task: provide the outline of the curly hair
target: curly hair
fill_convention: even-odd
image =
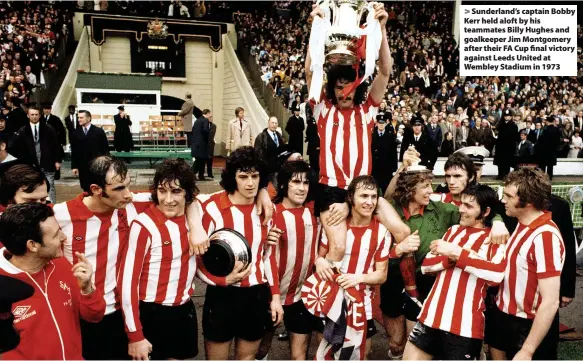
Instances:
[[[194,173],[189,165],[182,159],[165,159],[157,168],[152,182],[149,187],[153,201],[157,205],[159,202],[157,194],[157,190],[160,185],[170,184],[175,181],[177,181],[182,189],[186,192],[186,204],[189,205],[194,199],[199,192],[198,188],[196,186]]]
[[[357,72],[351,66],[339,65],[334,65],[329,70],[327,74],[327,82],[325,87],[326,91],[326,96],[335,106],[338,102],[335,93],[336,81],[341,80],[351,82],[355,81],[357,77]],[[358,105],[364,102],[368,84],[366,81],[357,86],[353,100],[355,105]]]
[[[417,185],[424,182],[433,180],[433,174],[429,172],[420,172],[418,173],[401,173],[397,181],[397,184],[395,192],[393,197],[398,204],[403,207],[407,207],[413,199],[415,195]]]
[[[34,166],[26,164],[16,164],[11,166],[0,178],[0,205],[6,206],[14,202],[14,198],[17,192],[22,188],[25,193],[32,193],[38,187],[44,184],[47,186],[47,192],[50,191],[50,186],[43,173]]]
[[[542,211],[547,209],[550,203],[552,186],[549,176],[539,169],[533,169],[525,167],[511,173],[504,179],[504,186],[514,185],[517,189],[517,195],[519,198],[519,206],[522,208],[531,203],[535,209]]]
[[[309,183],[309,188],[306,200],[308,202],[313,199],[313,194],[315,190],[316,180],[310,167],[304,160],[293,161],[284,163],[277,175],[277,183],[278,185],[277,194],[274,200],[275,204],[281,203],[284,198],[288,196],[288,192],[289,182],[293,179],[295,175],[305,173]]]
[[[261,159],[253,147],[249,146],[245,146],[237,149],[227,158],[225,167],[222,171],[220,185],[228,194],[233,194],[237,189],[236,175],[237,171],[246,172],[251,172],[255,171],[259,172],[260,178],[259,187],[262,188],[266,187],[269,180],[267,168],[265,164]]]

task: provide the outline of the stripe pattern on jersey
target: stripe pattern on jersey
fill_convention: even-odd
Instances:
[[[444,241],[462,246],[462,254],[456,264],[449,261],[448,257],[429,253],[423,262],[421,270],[425,274],[438,272],[435,282],[425,302],[418,318],[419,321],[429,327],[452,333],[464,337],[479,339],[483,339],[485,325],[484,321],[485,299],[488,286],[494,286],[499,284],[503,278],[505,266],[505,245],[494,245],[489,242],[490,228],[478,229],[457,225],[450,228],[443,237]]]
[[[503,281],[500,286],[497,298],[497,305],[502,312],[522,318],[534,319],[538,307],[541,301],[538,285],[538,279],[560,276],[564,261],[564,243],[559,229],[552,220],[550,212],[546,212],[527,226],[519,223],[508,242],[506,253],[507,265]]]

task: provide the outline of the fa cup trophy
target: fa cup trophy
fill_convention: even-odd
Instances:
[[[361,60],[365,60],[365,73],[361,81],[366,80],[374,71],[380,48],[382,37],[379,20],[374,18],[374,9],[371,3],[364,0],[320,0],[317,5],[323,10],[325,15],[323,19],[318,16],[313,21],[310,37],[309,48],[311,60],[312,82],[309,93],[309,97],[319,101],[320,94],[323,81],[323,67],[325,62],[335,65],[352,65],[359,64]],[[366,26],[361,26],[362,17],[367,10]]]

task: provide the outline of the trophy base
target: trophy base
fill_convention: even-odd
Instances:
[[[326,61],[334,65],[354,65],[357,61],[357,57],[352,53],[345,49],[340,50],[336,50],[329,52],[326,56]]]

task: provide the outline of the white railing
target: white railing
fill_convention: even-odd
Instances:
[[[229,37],[223,37],[223,40],[228,39],[227,41],[223,41],[223,49],[225,52],[225,56],[231,69],[241,95],[245,109],[246,119],[250,120],[252,132],[253,134],[258,135],[266,126],[269,117],[265,110],[259,102],[246,76],[234,50]]]
[[[68,114],[68,104],[76,104],[76,90],[77,70],[81,69],[85,71],[89,71],[89,46],[86,27],[84,27],[71,63],[63,82],[52,104],[52,113],[64,119]]]

